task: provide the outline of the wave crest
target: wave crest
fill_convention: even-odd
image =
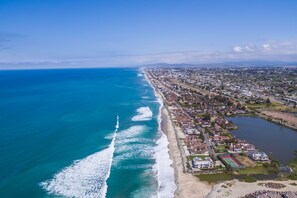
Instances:
[[[132,119],[132,121],[144,121],[151,120],[153,115],[153,114],[150,108],[148,107],[141,107],[137,109],[137,111],[138,115],[135,115]]]

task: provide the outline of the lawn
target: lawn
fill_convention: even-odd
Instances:
[[[209,157],[209,155],[191,155],[186,157],[188,158],[186,159],[191,160],[196,157],[201,157],[199,158],[206,159],[204,158]]]
[[[217,153],[220,153],[225,152],[226,148],[225,145],[219,145],[215,147]]]
[[[260,164],[254,167],[247,167],[243,169],[240,169],[236,172],[241,175],[246,175],[261,174],[268,174],[268,170],[264,167],[262,166],[264,165]]]
[[[201,181],[205,181],[209,183],[215,183],[223,181],[231,180],[234,179],[233,175],[224,173],[220,174],[212,174],[206,175],[208,174],[202,175],[196,175]]]

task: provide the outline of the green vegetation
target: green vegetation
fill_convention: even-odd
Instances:
[[[234,178],[232,174],[221,173],[223,174],[213,174],[207,175],[209,174],[201,175],[195,175],[202,181],[207,181],[209,183],[214,183],[224,181],[235,179]]]
[[[268,174],[269,172],[266,167],[265,167],[261,164],[258,165],[254,167],[245,167],[247,168],[237,170],[237,173],[241,175],[247,175],[262,174]]]
[[[230,133],[222,133],[222,136],[227,136],[231,138],[234,138],[234,135]]]
[[[292,173],[287,177],[292,180],[297,180],[297,173],[295,172]]]
[[[224,145],[218,145],[218,147],[217,145],[215,149],[216,153],[220,153],[227,152],[226,146]]]
[[[245,182],[252,183],[257,181],[254,177],[250,176],[246,176],[243,180]]]
[[[288,177],[288,178],[293,180],[297,180],[297,150],[295,150],[295,158],[291,161],[289,162],[289,166],[291,167],[293,171]]]
[[[267,103],[267,101],[264,103],[247,103],[246,105],[249,109],[254,110],[265,109],[275,111],[293,112],[296,112],[297,110],[297,108],[287,106],[283,104],[277,102],[273,102]]]
[[[277,172],[279,167],[279,162],[275,160],[272,160],[271,163],[265,163],[264,162],[263,167],[265,167],[268,172]]]
[[[186,157],[188,158],[186,159],[191,160],[196,157],[201,157],[199,158],[205,159],[205,158],[210,156],[207,155],[191,155]]]
[[[206,113],[203,115],[203,119],[206,120],[210,120],[211,118],[210,114],[208,113]]]

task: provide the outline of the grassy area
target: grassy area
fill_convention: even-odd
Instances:
[[[218,145],[218,147],[217,145],[215,149],[217,153],[221,153],[226,151],[226,149],[225,145]]]
[[[250,109],[255,110],[263,108],[267,108],[268,106],[265,104],[249,104],[251,103],[245,105]]]
[[[293,172],[294,173],[291,173],[288,177],[288,178],[293,180],[297,180],[297,150],[295,150],[295,159],[293,159],[293,160],[289,162],[289,166],[292,168]]]
[[[209,155],[191,155],[186,157],[188,158],[186,159],[191,160],[195,157],[199,157],[203,159],[206,159],[204,158],[209,157]]]
[[[205,181],[209,183],[215,183],[223,181],[225,181],[234,179],[234,178],[232,174],[228,174],[223,173],[221,174],[202,175],[196,175],[201,181]]]
[[[297,112],[297,108],[290,107],[280,103],[276,102],[272,102],[268,104],[264,103],[258,104],[246,104],[246,105],[248,108],[253,110],[264,109],[276,111],[294,112]]]
[[[262,174],[267,174],[270,172],[266,169],[268,168],[263,167],[263,165],[261,164],[259,165],[258,165],[254,167],[245,167],[247,168],[237,170],[237,173],[243,175],[247,175]]]
[[[256,182],[257,181],[254,177],[248,176],[246,176],[243,180],[244,182],[253,183],[251,182]]]

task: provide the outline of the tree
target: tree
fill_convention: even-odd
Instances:
[[[269,98],[266,99],[266,104],[270,104],[271,102]]]
[[[206,120],[210,120],[211,118],[210,114],[208,113],[207,113],[203,115],[203,119]]]

